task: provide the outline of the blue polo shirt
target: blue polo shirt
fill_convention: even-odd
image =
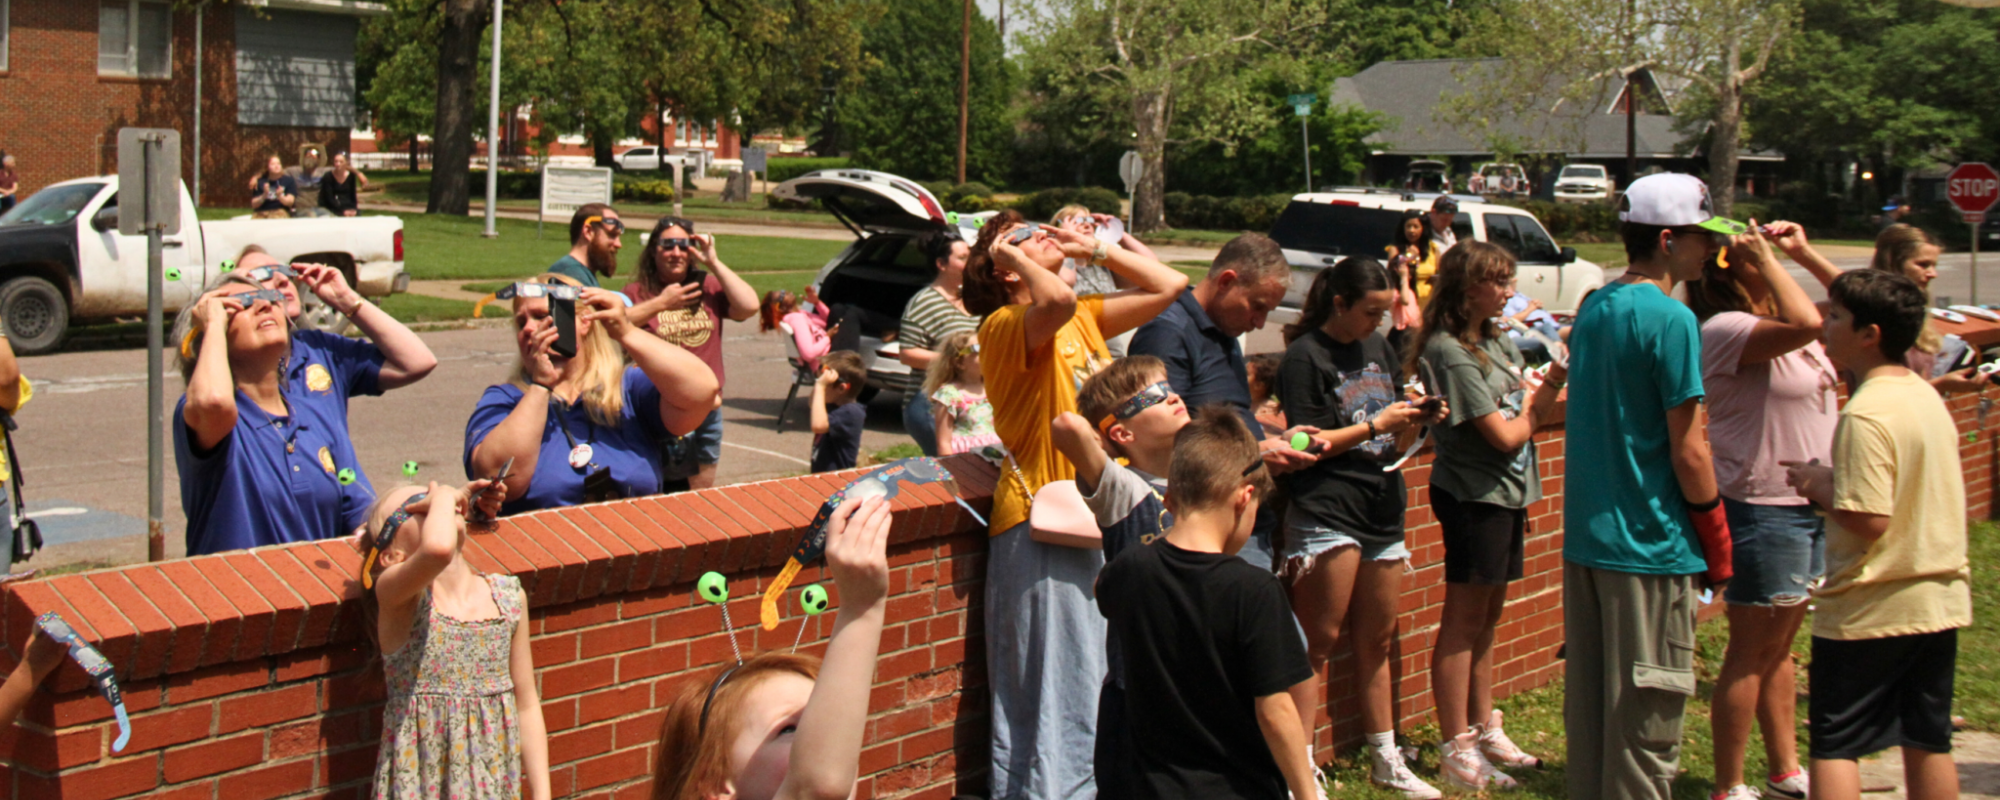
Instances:
[[[370,503],[338,483],[338,470],[359,467],[343,419],[329,417],[322,406],[296,401],[287,394],[291,416],[274,416],[238,391],[236,427],[211,450],[196,452],[184,416],[185,394],[175,408],[172,424],[176,464],[187,523],[187,554],[194,556],[282,543],[339,537],[363,525]]]
[[[591,444],[594,465],[608,468],[613,481],[626,498],[660,493],[663,441],[668,434],[659,413],[661,394],[643,371],[636,367],[628,367],[623,375],[624,399],[618,424],[607,427],[592,420],[583,404],[568,406],[558,402],[552,404],[542,437],[542,445],[528,490],[521,498],[503,504],[502,515],[541,509],[583,504],[586,471],[570,467],[571,441]],[[472,453],[488,434],[516,408],[525,393],[512,383],[490,386],[481,397],[467,424],[464,460],[468,478],[475,478],[472,465]]]
[[[1128,347],[1128,354],[1155,356],[1165,363],[1169,384],[1190,408],[1213,403],[1227,403],[1236,409],[1255,439],[1263,438],[1253,410],[1244,359],[1237,339],[1222,332],[1212,321],[1190,291],[1181,293],[1173,304],[1137,330]]]
[[[382,350],[371,342],[314,330],[294,332],[286,376],[288,400],[296,405],[310,406],[324,419],[337,420],[344,434],[348,433],[348,399],[355,396],[380,396],[383,392],[378,379],[386,357]],[[373,503],[376,495],[359,461],[350,459],[356,480],[341,488],[349,503],[365,508]]]

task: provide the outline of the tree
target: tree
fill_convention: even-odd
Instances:
[[[1565,103],[1600,103],[1608,85],[1614,91],[1627,76],[1641,70],[1678,79],[1713,99],[1707,120],[1709,185],[1716,212],[1726,215],[1732,206],[1747,87],[1765,71],[1778,44],[1797,27],[1800,0],[1519,0],[1489,9],[1469,38],[1475,48],[1498,54],[1503,60],[1484,69],[1468,95],[1451,106],[1461,121],[1492,113],[1549,114]]]
[[[846,144],[857,164],[924,180],[955,178],[958,111],[956,86],[959,78],[961,31],[960,0],[900,0],[889,5],[883,17],[867,28],[863,47],[875,63],[863,71],[859,88],[838,95],[836,111]],[[996,183],[1006,174],[1013,133],[1009,106],[1011,79],[996,25],[981,15],[973,23],[967,162],[968,179]]]
[[[1283,75],[1273,74],[1252,80],[1270,124],[1258,134],[1238,144],[1197,143],[1177,149],[1169,158],[1169,172],[1175,176],[1176,190],[1209,195],[1256,195],[1295,191],[1306,184],[1301,149],[1309,141],[1313,173],[1311,187],[1354,182],[1365,166],[1370,150],[1365,139],[1383,128],[1383,116],[1359,107],[1328,104],[1321,88],[1322,102],[1314,105],[1304,120],[1307,134],[1302,141],[1301,120],[1286,99],[1296,90]],[[1315,77],[1305,85],[1323,87],[1331,85],[1338,70],[1330,68],[1311,71]]]
[[[1251,85],[1251,77],[1274,74],[1296,86],[1306,81],[1301,62],[1317,45],[1312,34],[1326,23],[1327,4],[1305,0],[1274,0],[1249,4],[1227,0],[1047,0],[1026,12],[1025,58],[1043,94],[1033,101],[1097,108],[1104,121],[1103,134],[1115,136],[1127,132],[1145,167],[1133,196],[1132,225],[1139,233],[1164,228],[1165,157],[1168,146],[1203,141],[1238,143],[1273,125],[1269,109]]]

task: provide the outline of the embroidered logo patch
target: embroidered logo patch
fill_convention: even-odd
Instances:
[[[332,379],[330,374],[324,366],[319,364],[312,364],[307,367],[305,375],[306,384],[308,389],[315,392],[324,392],[332,389]]]

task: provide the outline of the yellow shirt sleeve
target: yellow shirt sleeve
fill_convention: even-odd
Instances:
[[[1878,421],[1858,416],[1850,416],[1839,425],[1833,449],[1835,508],[1839,510],[1888,516],[1894,512],[1897,468],[1893,441],[1888,431]]]

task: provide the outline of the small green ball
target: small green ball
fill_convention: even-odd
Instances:
[[[1310,445],[1311,441],[1311,437],[1303,431],[1298,431],[1291,436],[1290,443],[1291,448],[1296,451],[1305,451]]]
[[[800,598],[800,602],[802,607],[808,615],[819,615],[828,609],[829,599],[826,591],[821,585],[815,584],[804,588]]]
[[[343,486],[353,484],[357,477],[355,471],[351,468],[343,468],[338,471],[336,477],[338,482]]]
[[[233,260],[226,259],[220,262],[219,267],[220,271],[224,272],[228,272],[233,270],[235,266],[235,261]]]
[[[417,461],[406,461],[403,466],[403,474],[407,476],[415,476],[419,471],[419,465]]]
[[[719,604],[726,602],[729,597],[729,593],[725,576],[718,572],[711,571],[704,574],[697,582],[697,594],[708,603]]]

